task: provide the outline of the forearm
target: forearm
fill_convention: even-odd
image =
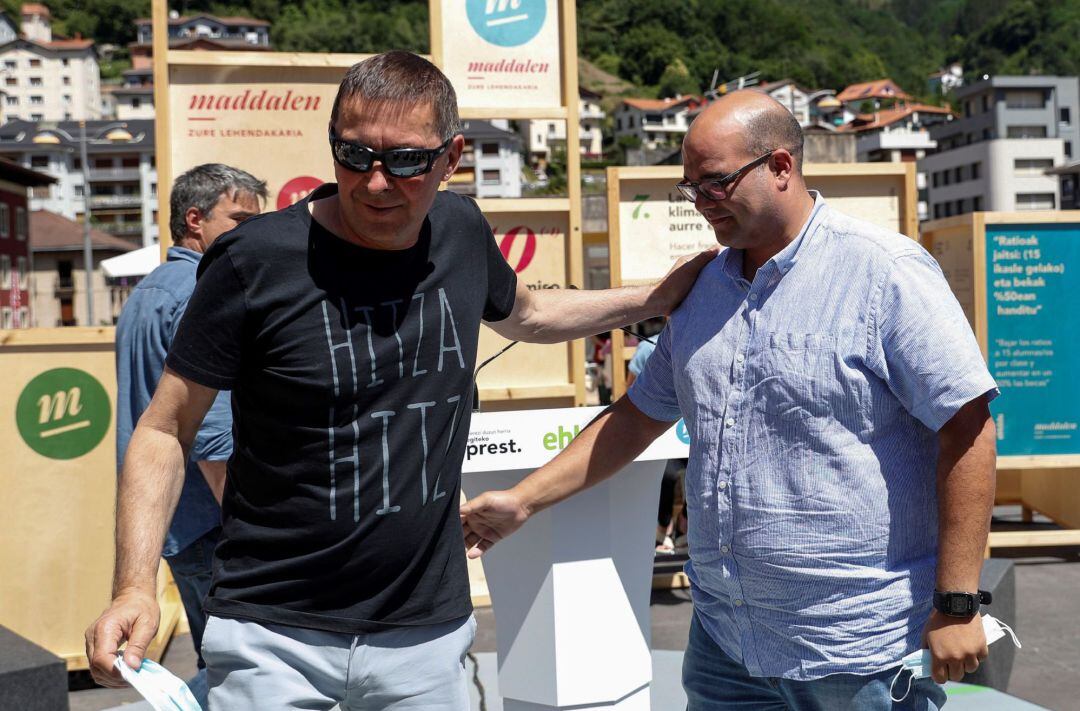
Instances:
[[[516,339],[535,343],[556,343],[585,337],[645,320],[664,313],[664,308],[655,294],[653,287],[635,286],[601,290],[560,290],[554,289],[531,292],[528,312],[522,315]]]
[[[937,480],[939,515],[939,540],[936,585],[938,590],[974,592],[977,588],[989,530],[995,494],[996,470],[995,427],[983,402],[966,405],[976,407],[977,412],[959,415],[967,418],[967,423],[958,423],[958,430],[941,436]]]
[[[136,428],[131,440],[118,486],[116,532],[116,556],[113,589],[114,596],[127,589],[153,590],[164,539],[183,486],[185,463],[185,452],[175,435],[141,425]]]
[[[530,515],[553,505],[610,477],[634,460],[654,440],[670,427],[671,423],[652,420],[638,410],[625,396],[619,400],[601,414],[581,432],[559,456],[520,482],[513,490]]]
[[[227,472],[227,461],[216,461],[204,460],[196,462],[205,479],[212,493],[220,506],[222,502],[225,483]]]

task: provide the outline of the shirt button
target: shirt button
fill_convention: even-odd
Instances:
[[[726,545],[722,545],[720,549],[722,553],[726,554],[730,552],[730,547]]]
[[[718,488],[722,490],[726,489],[727,485],[727,481],[720,481],[718,484]]]
[[[736,360],[738,363],[742,363],[745,361],[745,357],[742,353],[738,354],[737,353]]]
[[[735,419],[730,417],[726,419],[725,424],[729,428],[734,426],[735,424]]]
[[[743,601],[740,599],[736,599],[735,601],[734,599],[734,604],[736,607],[740,607],[743,605]]]
[[[758,298],[758,294],[756,293],[751,293],[748,298],[752,301],[756,301]]]

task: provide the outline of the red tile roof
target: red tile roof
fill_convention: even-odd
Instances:
[[[841,131],[857,132],[876,129],[891,125],[915,113],[946,115],[953,114],[949,108],[915,103],[917,104],[903,104],[895,108],[882,110],[876,114],[859,114],[854,121],[838,128]]]
[[[51,14],[49,10],[45,5],[37,3],[24,3],[21,7],[21,15],[35,14],[42,15],[46,17],[51,17]]]
[[[872,99],[900,99],[909,100],[913,98],[901,89],[893,80],[886,78],[880,80],[850,85],[838,94],[836,98],[843,103]]]
[[[208,14],[198,14],[189,16],[183,16],[175,18],[169,18],[169,25],[181,25],[200,17],[219,22],[223,24],[230,25],[271,26],[270,22],[250,17],[236,16],[221,17]],[[137,18],[134,22],[136,25],[151,24],[152,20],[149,18]]]
[[[91,39],[59,39],[44,43],[38,43],[50,49],[61,50],[86,49],[91,47],[96,43]]]
[[[81,224],[68,219],[61,215],[43,210],[35,210],[31,212],[29,223],[31,248],[35,250],[60,250],[82,248],[83,242],[83,228]],[[113,251],[126,252],[137,249],[133,243],[97,229],[91,229],[91,243],[94,248]]]

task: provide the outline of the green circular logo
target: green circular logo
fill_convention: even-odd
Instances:
[[[16,408],[16,423],[21,436],[28,446],[36,452],[48,458],[63,460],[78,458],[90,452],[101,442],[108,429],[111,417],[111,409],[108,396],[102,385],[86,371],[70,368],[57,368],[40,373],[28,383],[19,397]]]

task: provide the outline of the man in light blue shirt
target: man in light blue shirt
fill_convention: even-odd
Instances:
[[[163,371],[166,356],[196,283],[196,269],[202,254],[218,237],[259,211],[267,195],[266,184],[243,171],[219,164],[205,164],[189,170],[176,180],[170,198],[170,228],[174,245],[167,250],[167,261],[138,283],[123,308],[116,330],[117,384],[117,464],[119,473],[136,423],[149,404]],[[167,560],[181,596],[198,655],[205,621],[201,605],[210,587],[212,555],[220,533],[221,512],[219,506],[224,485],[226,461],[232,453],[232,422],[228,392],[221,392],[206,415],[192,445],[179,503],[167,534],[162,554]],[[191,686],[205,708],[205,675],[202,671]],[[204,669],[200,653],[197,667]]]
[[[714,103],[696,119],[683,145],[684,179],[678,187],[707,219],[724,249],[701,273],[693,291],[675,312],[633,388],[587,428],[561,455],[508,492],[489,492],[462,507],[467,542],[474,557],[519,526],[532,514],[616,472],[682,416],[692,438],[686,482],[694,617],[682,675],[691,711],[727,708],[892,709],[888,686],[904,655],[928,645],[934,677],[916,681],[902,708],[937,709],[946,698],[939,684],[974,670],[988,652],[977,608],[937,607],[935,589],[960,602],[975,597],[994,496],[995,434],[987,403],[998,393],[967,322],[935,261],[913,240],[844,215],[806,188],[801,172],[802,134],[798,124],[780,104],[758,92],[737,92]]]

